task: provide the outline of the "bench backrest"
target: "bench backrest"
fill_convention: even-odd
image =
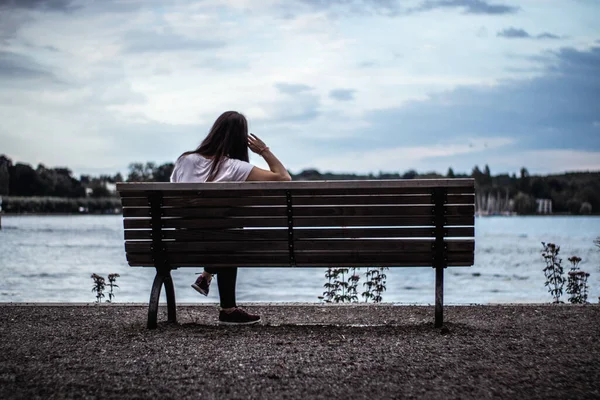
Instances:
[[[429,180],[267,182],[219,183],[121,183],[116,186],[122,199],[127,260],[131,266],[165,266],[171,268],[182,266],[423,266],[469,266],[473,264],[474,242],[474,183],[472,179],[433,179]]]

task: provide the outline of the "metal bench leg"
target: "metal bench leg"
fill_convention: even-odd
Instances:
[[[149,304],[147,329],[155,329],[157,326],[157,318],[160,295],[163,283],[165,287],[165,293],[167,298],[168,316],[168,322],[177,322],[176,313],[176,306],[174,286],[170,271],[162,272],[157,272],[153,284]]]
[[[167,276],[165,276],[164,281],[165,291],[167,300],[168,314],[168,321],[175,323],[177,322],[176,309],[176,304],[174,287],[173,280],[169,271]]]
[[[157,315],[161,289],[165,278],[162,274],[157,271],[152,287],[149,303],[148,316],[147,329],[155,329],[157,326]]]
[[[443,291],[444,271],[444,267],[436,267],[436,278],[435,301],[435,328],[441,328],[443,325]]]

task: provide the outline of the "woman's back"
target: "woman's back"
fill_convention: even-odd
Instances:
[[[181,156],[176,163],[171,178],[171,182],[199,182],[203,183],[208,181],[212,166],[213,160],[196,153]],[[227,181],[240,182],[246,181],[254,165],[247,162],[235,159],[224,157],[221,161],[212,182],[225,182]]]

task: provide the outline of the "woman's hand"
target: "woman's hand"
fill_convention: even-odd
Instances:
[[[261,153],[268,148],[264,142],[255,135],[252,132],[248,137],[248,146],[252,152],[256,153],[257,154],[262,155]]]
[[[246,180],[251,181],[291,181],[291,176],[283,165],[269,149],[264,142],[255,135],[251,133],[248,137],[248,146],[253,152],[262,156],[269,166],[269,171],[254,166],[251,171]]]

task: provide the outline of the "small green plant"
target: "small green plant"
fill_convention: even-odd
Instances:
[[[365,303],[371,300],[375,303],[378,303],[382,301],[382,294],[386,289],[386,282],[387,276],[384,272],[390,268],[386,267],[379,267],[377,268],[367,268],[366,275],[367,281],[362,285],[366,287],[364,292],[360,295],[365,299]]]
[[[334,303],[349,301],[348,290],[349,285],[344,276],[349,272],[349,268],[331,268],[331,267],[326,270],[325,276],[328,281],[324,284],[325,290],[321,299],[328,303],[336,302]]]
[[[372,268],[367,266],[367,270],[365,274],[367,280],[363,283],[363,287],[365,287],[365,290],[361,293],[361,297],[365,298],[365,302],[366,302],[370,301],[368,300],[374,297],[373,292],[374,281],[373,283],[371,279],[372,273]]]
[[[115,283],[117,278],[121,276],[118,273],[108,274],[108,278],[109,282],[108,285],[110,289],[109,294],[109,300],[106,301],[108,302],[112,302],[112,300],[115,296],[113,292],[113,288],[118,288],[119,286]]]
[[[563,288],[565,280],[563,274],[565,274],[561,265],[562,261],[559,257],[560,247],[552,243],[547,243],[542,242],[543,247],[542,256],[545,260],[546,266],[543,270],[546,278],[545,286],[547,286],[549,293],[554,297],[554,303],[560,303],[560,297],[563,293]]]
[[[387,276],[384,272],[390,268],[387,267],[378,267],[374,272],[372,280],[375,283],[374,288],[374,294],[373,301],[376,303],[380,303],[382,300],[382,295],[386,288],[386,282]]]
[[[570,294],[569,301],[573,304],[583,304],[587,303],[588,291],[587,280],[590,274],[580,270],[579,265],[582,259],[576,256],[571,256],[568,260],[573,265],[568,273],[568,279],[566,292]]]
[[[347,282],[348,286],[347,287],[347,297],[349,302],[358,302],[358,296],[357,287],[360,280],[360,276],[357,271],[361,268],[351,267]]]
[[[104,277],[94,273],[91,276],[94,282],[94,285],[91,292],[96,292],[96,303],[100,303],[105,296],[104,292],[107,285]],[[108,279],[109,281],[108,286],[110,290],[108,294],[110,298],[105,302],[111,303],[115,296],[114,289],[119,287],[116,283],[116,279],[121,276],[118,273],[108,274]]]
[[[101,276],[94,273],[90,276],[94,281],[94,285],[92,289],[92,292],[96,292],[96,303],[100,303],[102,298],[105,297],[103,291],[104,293],[105,285],[105,279]]]
[[[339,289],[334,282],[336,275],[337,277],[337,272],[335,272],[335,269],[330,267],[325,271],[325,277],[327,281],[324,285],[325,291],[323,292],[323,296],[319,296],[319,298],[326,303],[330,303],[333,302]]]

